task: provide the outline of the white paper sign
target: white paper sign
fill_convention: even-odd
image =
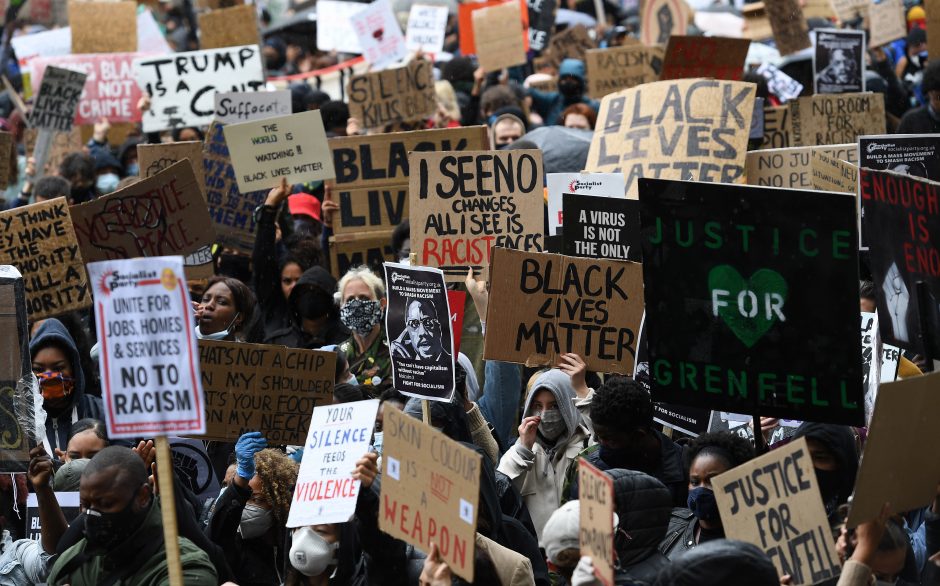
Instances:
[[[352,16],[367,8],[366,4],[333,0],[319,0],[316,5],[317,11],[317,48],[322,51],[335,51],[345,53],[362,53],[357,35],[350,20]]]
[[[358,37],[363,57],[376,68],[383,68],[404,58],[407,54],[404,37],[390,5],[389,0],[375,0],[366,8],[356,13],[351,19],[354,31]]]
[[[866,423],[870,422],[871,417],[880,384],[894,382],[897,376],[901,352],[898,347],[882,343],[880,338],[876,313],[861,312],[861,334],[863,377],[863,387],[865,394],[865,405]]]
[[[562,226],[562,201],[564,193],[605,197],[625,197],[625,182],[624,175],[620,173],[551,173],[546,175],[546,184],[548,191],[548,217],[549,235],[557,235],[559,230]]]
[[[409,16],[406,37],[406,46],[408,51],[420,51],[431,54],[438,54],[443,51],[448,15],[448,10],[446,6],[434,6],[418,4],[413,4]]]
[[[291,95],[289,90],[280,90],[276,91],[239,92],[219,93],[215,94],[215,117],[217,121],[227,124],[239,123],[260,120],[273,117],[290,115],[292,111]]]
[[[151,107],[143,116],[143,132],[156,132],[169,129],[192,126],[207,126],[212,122],[215,112],[215,93],[220,92],[239,92],[256,91],[265,86],[265,81],[260,51],[256,44],[234,47],[177,53],[172,56],[147,57],[135,60],[133,65],[137,81],[143,90],[151,96]]]
[[[336,405],[325,405],[314,408],[286,527],[291,528],[317,524],[344,523],[354,514],[360,488],[360,481],[352,478],[355,462],[368,452],[379,403],[377,399]]]
[[[768,63],[762,63],[756,72],[767,80],[768,90],[779,98],[782,103],[795,99],[799,96],[803,89],[803,85],[773,65]]]
[[[87,265],[94,298],[98,340],[101,344],[99,363],[108,434],[112,439],[205,433],[205,409],[199,367],[199,354],[192,322],[192,308],[183,270],[183,260],[180,255],[95,262]]]

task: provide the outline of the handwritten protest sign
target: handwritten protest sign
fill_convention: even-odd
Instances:
[[[536,54],[540,53],[548,47],[555,21],[558,4],[558,0],[527,0],[528,24],[528,48]]]
[[[800,439],[712,478],[712,484],[726,536],[730,539],[737,539],[757,545],[768,555],[780,575],[789,574],[794,585],[813,585],[838,576],[841,569],[824,507],[806,439]],[[752,495],[759,492],[763,496],[755,499]]]
[[[672,35],[668,41],[659,80],[705,77],[730,80],[740,80],[743,75],[745,61],[751,40],[730,38]]]
[[[562,227],[563,221],[562,196],[567,193],[600,197],[623,198],[625,191],[625,183],[624,176],[619,173],[550,173],[546,175],[547,198],[549,236],[555,236]]]
[[[418,265],[441,268],[449,281],[461,281],[466,278],[468,267],[485,274],[492,246],[503,246],[520,250],[540,252],[544,245],[543,222],[543,172],[541,150],[510,150],[506,151],[474,151],[462,153],[410,153],[409,158],[413,171],[409,186],[412,250],[417,253]]]
[[[873,48],[887,45],[896,40],[905,38],[907,34],[907,23],[905,17],[906,10],[903,0],[882,0],[878,2],[869,2],[868,7],[868,20],[870,27],[869,47]]]
[[[350,116],[359,119],[365,128],[380,128],[392,123],[418,120],[431,115],[436,111],[437,106],[432,64],[424,60],[416,60],[399,67],[351,76],[346,89],[349,99]]]
[[[766,10],[776,46],[782,56],[792,54],[812,46],[809,36],[808,25],[799,0],[764,0],[764,5]]]
[[[429,552],[431,544],[437,544],[441,557],[457,575],[472,583],[474,579],[474,555],[482,456],[475,451],[456,442],[430,426],[397,410],[389,410],[385,415],[385,426],[380,503],[379,528],[384,532],[413,545],[424,552]]]
[[[791,127],[795,146],[807,146],[841,144],[855,142],[859,136],[871,134],[884,134],[886,126],[884,95],[880,93],[866,92],[868,93],[849,93],[834,95],[818,95],[799,98],[788,103],[792,115]]]
[[[159,257],[91,262],[88,267],[95,303],[97,337],[101,344],[100,364],[102,391],[109,437],[117,438],[205,432],[206,424],[194,329],[190,325],[192,310],[181,257]]]
[[[533,253],[497,248],[493,253],[484,358],[535,365],[557,365],[560,354],[570,352],[580,354],[590,369],[600,372],[633,373],[636,341],[643,312],[642,265],[619,261],[575,258],[545,253]]]
[[[884,502],[890,503],[893,512],[902,513],[929,505],[936,493],[937,480],[940,476],[940,459],[923,457],[923,447],[936,440],[936,428],[929,423],[940,408],[940,394],[936,393],[940,378],[940,372],[924,376],[914,377],[883,385],[878,392],[871,422],[855,485],[855,490],[846,526],[852,528],[879,515]]]
[[[346,523],[355,512],[361,482],[350,475],[356,461],[368,452],[379,404],[378,400],[368,400],[336,405],[320,405],[314,409],[305,442],[303,455],[286,526],[291,528],[330,523]]]
[[[821,94],[831,94],[861,92],[865,92],[865,31],[824,29],[814,31],[816,41],[813,53],[814,93]]]
[[[639,203],[635,200],[631,200],[566,194],[562,197],[565,221],[563,232],[564,254],[571,256],[620,260],[641,261],[639,241]]]
[[[940,0],[926,0],[924,4],[926,15],[926,30],[936,31],[940,29]],[[940,59],[940,35],[933,34],[927,36],[928,50],[928,56],[934,60]]]
[[[265,86],[260,50],[257,45],[242,46],[177,53],[171,58],[162,56],[137,59],[132,63],[138,83],[151,98],[151,108],[142,115],[144,132],[154,132],[186,126],[204,126],[210,124],[214,115],[214,93],[219,92],[236,92],[255,91]]]
[[[284,177],[291,184],[335,178],[335,173],[320,112],[315,110],[286,116],[258,121],[227,125],[223,129],[239,189],[243,193],[269,188]]]
[[[30,461],[29,452],[30,448],[28,436],[17,418],[19,407],[17,397],[17,387],[21,379],[30,374],[29,332],[27,326],[26,294],[22,275],[15,266],[0,264],[0,347],[4,348],[4,352],[0,353],[0,422],[4,431],[0,439],[0,473],[19,473],[26,472]]]
[[[883,383],[893,382],[897,376],[900,358],[900,349],[895,346],[881,343],[880,336],[878,332],[878,322],[876,313],[861,312],[861,329],[863,388],[865,403],[866,424],[869,424],[874,407],[879,385]]]
[[[813,189],[812,170],[813,152],[823,153],[830,158],[854,164],[858,164],[858,152],[855,144],[836,144],[813,147],[799,147],[761,150],[748,152],[746,162],[747,184],[762,186],[807,189]]]
[[[450,401],[455,388],[455,382],[453,337],[448,296],[443,274],[440,270],[385,262],[384,267],[388,292],[388,303],[385,320],[392,367],[393,387],[404,394],[432,400]]]
[[[556,70],[565,58],[571,58],[585,61],[586,51],[596,48],[596,44],[588,33],[587,29],[582,23],[568,28],[553,35],[549,43],[549,49],[542,54],[546,62]]]
[[[870,265],[875,286],[881,337],[887,343],[933,356],[940,356],[940,317],[935,299],[940,298],[940,224],[940,184],[905,175],[862,168],[859,174],[859,200],[865,210],[862,219],[865,233],[877,235],[879,245],[870,247]],[[918,302],[917,282],[923,282],[927,290],[927,303]]]
[[[685,0],[643,0],[640,4],[640,15],[641,19],[640,32],[640,40],[646,46],[664,45],[668,42],[671,36],[685,35],[687,31],[692,12]]]
[[[434,55],[442,52],[445,40],[446,28],[448,16],[448,10],[446,6],[425,5],[416,3],[411,6],[407,27],[406,38],[406,47],[408,51],[421,51],[428,54]]]
[[[457,7],[458,11],[458,30],[462,33],[459,35],[460,51],[462,55],[476,55],[479,49],[475,37],[475,29],[473,24],[474,18],[473,13],[477,11],[499,6],[513,0],[490,0],[478,2],[459,3]],[[528,10],[521,10],[520,14],[524,19],[524,28],[528,26]],[[524,0],[519,0],[520,8],[525,4]]]
[[[141,178],[149,178],[167,169],[177,162],[188,159],[193,169],[196,181],[204,195],[205,189],[203,170],[203,143],[199,141],[179,141],[181,142],[150,144],[140,144],[136,147]]]
[[[358,37],[363,57],[376,68],[382,68],[407,56],[408,50],[405,43],[405,39],[388,0],[375,0],[350,17],[353,29]]]
[[[333,0],[319,0],[316,5],[317,27],[316,41],[318,50],[360,54],[362,50],[357,35],[352,26],[351,17],[368,6],[362,3]]]
[[[215,236],[191,162],[184,160],[176,163],[153,176],[91,201],[70,208],[76,232],[85,262],[103,260],[161,256],[169,254],[187,255],[213,243]]]
[[[330,264],[331,274],[339,280],[349,269],[359,266],[366,265],[377,272],[381,270],[382,263],[388,261],[393,262],[399,260],[391,246],[392,229],[387,231],[376,231],[361,233],[348,233],[330,237]]]
[[[339,204],[339,216],[334,218],[334,234],[363,233],[392,230],[409,217],[408,184],[400,184],[384,188],[334,191],[334,198]]]
[[[803,85],[770,63],[763,63],[757,68],[757,73],[763,77],[767,81],[768,89],[771,93],[780,99],[783,104],[800,96],[803,90]],[[786,113],[787,109],[778,107],[779,108],[765,108],[765,112],[772,109],[779,109]]]
[[[662,47],[648,47],[639,45],[587,50],[586,61],[590,95],[597,99],[617,91],[658,80],[663,61],[664,53]]]
[[[206,392],[206,430],[204,438],[233,441],[246,431],[263,430],[268,441],[275,444],[302,445],[307,435],[311,415],[317,406],[331,403],[335,374],[336,353],[326,351],[291,349],[280,346],[201,340],[199,344],[199,361],[202,374],[202,385]]]
[[[44,71],[35,103],[29,117],[29,125],[33,128],[58,132],[68,132],[72,127],[76,109],[85,84],[86,75],[82,73],[49,65]]]
[[[89,2],[72,0],[68,2],[69,8],[68,20],[72,32],[71,49],[72,54],[89,53],[130,53],[138,49],[136,3],[131,1],[115,2]]]
[[[7,185],[11,182],[9,180],[10,170],[10,157],[13,146],[13,134],[9,132],[0,132],[0,185]]]
[[[832,6],[838,17],[843,23],[868,18],[868,8],[871,3],[869,0],[831,0]]]
[[[526,28],[523,24],[522,9],[519,2],[511,1],[473,12],[472,19],[478,62],[486,71],[494,71],[526,63]]]
[[[81,254],[67,203],[63,197],[0,213],[0,241],[2,245],[0,252],[0,264],[15,265],[23,276],[28,316],[33,321],[62,314],[73,310],[85,308],[91,304],[87,279]]]
[[[582,458],[578,462],[578,499],[580,503],[579,544],[581,555],[590,557],[594,567],[594,575],[606,586],[612,586],[615,566],[614,531],[615,507],[612,478]]]
[[[658,302],[646,307],[653,399],[659,401],[736,412],[859,426],[864,419],[857,327],[857,235],[854,198],[845,194],[643,179],[640,191],[645,296]],[[804,352],[806,331],[813,331],[813,353]],[[805,287],[802,283],[815,283],[827,293],[820,296],[818,287]],[[686,308],[677,316],[675,308]]]
[[[256,6],[252,4],[247,4],[213,10],[199,15],[198,20],[200,35],[200,48],[205,50],[258,44],[260,39]]]
[[[785,106],[764,108],[764,137],[760,147],[762,149],[777,149],[790,147],[793,143],[791,135],[791,118],[789,108]]]
[[[291,96],[289,90],[280,90],[276,91],[215,93],[215,120],[225,124],[253,121],[292,114]]]
[[[811,180],[814,188],[820,190],[855,194],[857,190],[857,184],[858,168],[829,155],[824,149],[818,149],[814,148],[811,152]]]
[[[597,172],[618,172],[626,175],[627,197],[637,197],[637,178],[644,177],[713,181],[727,183],[744,181],[744,163],[754,104],[755,85],[746,83],[715,80],[674,80],[651,83],[606,96],[602,101],[596,129],[591,143],[586,166],[587,170]]]

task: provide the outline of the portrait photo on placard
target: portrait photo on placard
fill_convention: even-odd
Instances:
[[[864,31],[838,30],[815,30],[816,44],[813,56],[815,93],[828,94],[856,92],[865,92],[865,67],[864,58],[865,36]]]

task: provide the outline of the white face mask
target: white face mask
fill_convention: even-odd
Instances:
[[[350,372],[349,378],[344,382],[347,384],[353,385],[357,385],[359,384],[357,379],[356,376],[351,373]]]
[[[274,521],[272,511],[252,504],[246,504],[242,514],[238,530],[243,539],[253,539],[263,536],[271,527]]]
[[[384,432],[374,432],[373,446],[378,454],[381,455],[382,451],[384,436]]]
[[[203,334],[199,325],[196,326],[195,333],[197,339],[204,340],[222,340],[226,338],[231,334],[231,330],[240,313],[237,312],[231,323],[223,330],[210,334]]]
[[[298,528],[292,535],[292,543],[289,555],[291,565],[304,576],[318,576],[322,574],[332,565],[336,565],[336,553],[339,547],[339,543],[330,544],[309,526]]]

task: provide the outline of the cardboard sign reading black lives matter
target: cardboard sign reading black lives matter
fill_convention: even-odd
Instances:
[[[639,215],[639,202],[635,200],[567,194],[563,195],[563,253],[571,256],[620,260],[641,261]]]
[[[538,253],[544,249],[544,219],[542,154],[540,150],[510,150],[456,153],[410,153],[409,158],[412,171],[409,183],[412,250],[416,253],[419,265],[441,268],[449,281],[464,281],[469,267],[485,275],[490,262],[491,248],[499,246]]]
[[[845,194],[643,179],[640,192],[645,294],[658,302],[646,307],[653,400],[733,412],[861,426],[864,417],[858,344],[857,284],[857,235],[854,198]],[[809,335],[814,351],[806,352]]]
[[[29,333],[27,326],[26,302],[23,277],[14,265],[0,265],[0,345],[4,350],[0,355],[0,423],[4,432],[0,438],[0,473],[21,473],[27,471],[29,462],[29,442],[23,427],[17,420],[17,402],[15,398],[16,387],[21,378],[30,373]]]
[[[415,121],[428,117],[436,111],[437,105],[432,64],[424,60],[416,60],[402,66],[353,76],[347,84],[346,91],[349,98],[350,117],[357,118],[365,128],[381,128],[391,123]]]
[[[816,43],[813,55],[814,79],[814,89],[816,94],[835,94],[865,91],[865,31],[831,29],[833,30],[815,30]]]
[[[643,313],[642,265],[630,262],[576,258],[546,253],[528,253],[499,247],[494,250],[484,352],[484,358],[533,365],[558,365],[560,353],[578,353],[592,371],[629,374],[633,372],[637,337]]]
[[[455,382],[453,336],[447,292],[443,274],[440,270],[394,263],[384,263],[388,294],[388,303],[385,323],[392,366],[393,388],[405,394],[433,400],[449,401],[453,394]]]
[[[755,86],[748,83],[712,80],[687,79],[652,83],[609,95],[603,98],[596,128],[588,155],[586,170],[597,172],[621,172],[627,177],[627,198],[636,198],[638,191],[637,180],[642,177],[723,182],[744,182],[744,164],[754,105]]]
[[[940,358],[940,311],[937,304],[940,299],[940,184],[886,171],[874,171],[862,168],[859,175],[860,201],[864,207],[863,231],[874,244],[870,247],[870,262],[875,288],[881,336],[884,342]],[[920,280],[926,284],[926,303],[922,305],[918,301],[916,285]]]
[[[839,576],[840,566],[806,440],[800,439],[712,478],[712,483],[726,537],[752,543],[764,551],[773,562],[780,575],[790,575],[793,585],[811,585]]]
[[[67,132],[71,129],[75,116],[75,112],[83,91],[86,79],[86,74],[53,66],[49,66],[45,69],[36,100],[29,118],[30,126],[34,128],[59,132]]]

